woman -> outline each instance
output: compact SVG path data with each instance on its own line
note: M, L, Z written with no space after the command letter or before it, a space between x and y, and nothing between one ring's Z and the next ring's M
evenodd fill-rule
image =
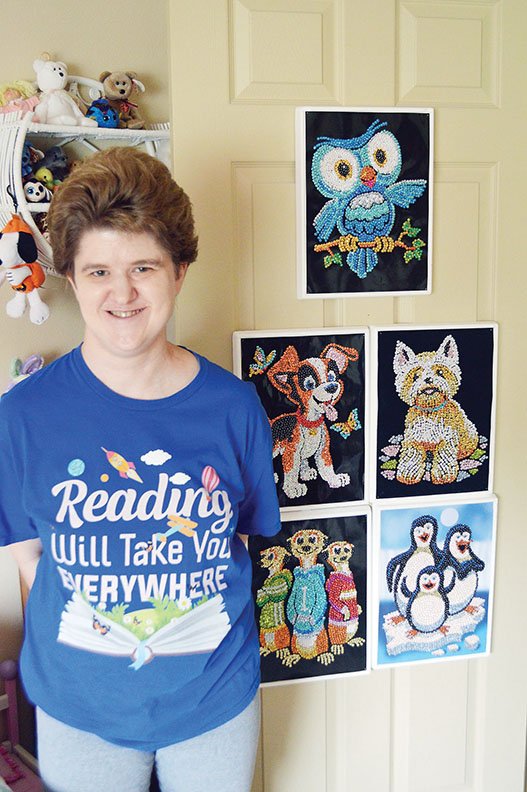
M246 791L250 789L258 731L259 651L252 604L250 559L239 533L272 535L280 528L272 466L269 424L253 388L195 353L167 342L166 328L188 267L198 254L190 203L162 163L134 149L116 148L94 155L70 175L54 198L48 218L56 269L71 283L85 323L84 343L13 389L0 402L0 539L11 547L31 591L26 616L26 635L21 657L22 678L29 698L36 704L39 760L44 783L51 792L147 791L153 762L164 792Z

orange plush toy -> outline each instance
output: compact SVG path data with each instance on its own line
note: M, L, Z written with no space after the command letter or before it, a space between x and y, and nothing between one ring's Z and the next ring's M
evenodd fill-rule
M37 248L30 228L18 215L14 215L0 233L0 285L5 279L16 293L6 306L6 313L13 318L20 318L24 313L29 303L29 319L36 324L41 324L49 318L49 308L42 300L39 293L39 288L43 283L45 279L44 271L37 261Z

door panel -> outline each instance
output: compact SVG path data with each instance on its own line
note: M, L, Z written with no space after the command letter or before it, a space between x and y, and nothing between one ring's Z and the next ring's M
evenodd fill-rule
M177 178L193 199L200 238L200 257L190 270L178 310L175 331L178 339L230 369L232 330L408 323L460 323L494 319L500 325L495 487L499 500L493 647L489 658L372 673L368 676L266 688L263 692L262 735L253 792L485 792L522 790L525 737L525 687L520 651L525 644L515 603L524 600L525 506L523 471L527 379L524 370L526 328L524 244L524 162L521 132L527 125L525 98L527 7L523 0L494 1L292 0L170 0L170 22L174 164ZM432 295L400 298L385 297L303 301L296 299L294 147L294 109L296 105L431 106L435 108L435 166Z

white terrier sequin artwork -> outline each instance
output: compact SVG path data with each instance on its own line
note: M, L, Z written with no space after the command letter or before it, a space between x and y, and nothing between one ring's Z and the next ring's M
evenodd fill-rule
M411 348L398 339L396 346L393 363L396 390L399 396L409 407L405 420L404 434L395 476L399 482L410 485L419 483L424 477L427 466L427 460L431 462L430 479L433 484L441 485L455 482L459 472L459 462L468 457L478 448L479 432L459 404L453 398L459 389L461 382L458 347L453 335L447 335L436 351L427 351L416 354Z

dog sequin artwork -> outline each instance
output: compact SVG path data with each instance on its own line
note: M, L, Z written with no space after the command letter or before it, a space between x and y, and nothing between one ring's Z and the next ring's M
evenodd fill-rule
M381 497L401 497L487 490L489 482L493 404L494 329L490 327L467 326L455 328L431 328L391 330L380 332L378 338L378 444L377 495Z
M420 482L425 474L427 457L430 453L430 478L433 484L443 484L455 481L459 472L459 462L472 454L478 447L478 431L459 404L453 398L461 384L458 348L453 336L448 335L436 351L415 354L413 350L398 340L394 358L395 385L398 395L409 407L405 421L404 435L396 471L397 480L404 484L414 484Z
M327 421L335 422L339 416L335 406L343 395L344 385L341 376L351 364L357 362L359 355L356 349L332 343L326 346L318 357L311 357L301 360L295 347L290 344L279 359L267 372L268 379L277 390L286 395L289 402L296 406L296 411L282 414L271 420L273 440L273 457L281 457L283 472L283 491L288 498L293 500L307 494L309 482L319 477L332 489L344 487L350 484L350 476L347 472L335 473L331 452Z
M270 423L275 483L280 507L290 510L298 510L305 506L326 506L364 502L368 489L365 447L368 423L367 377L369 332L364 328L269 331L266 335L256 331L237 331L233 337L234 372L255 387Z

